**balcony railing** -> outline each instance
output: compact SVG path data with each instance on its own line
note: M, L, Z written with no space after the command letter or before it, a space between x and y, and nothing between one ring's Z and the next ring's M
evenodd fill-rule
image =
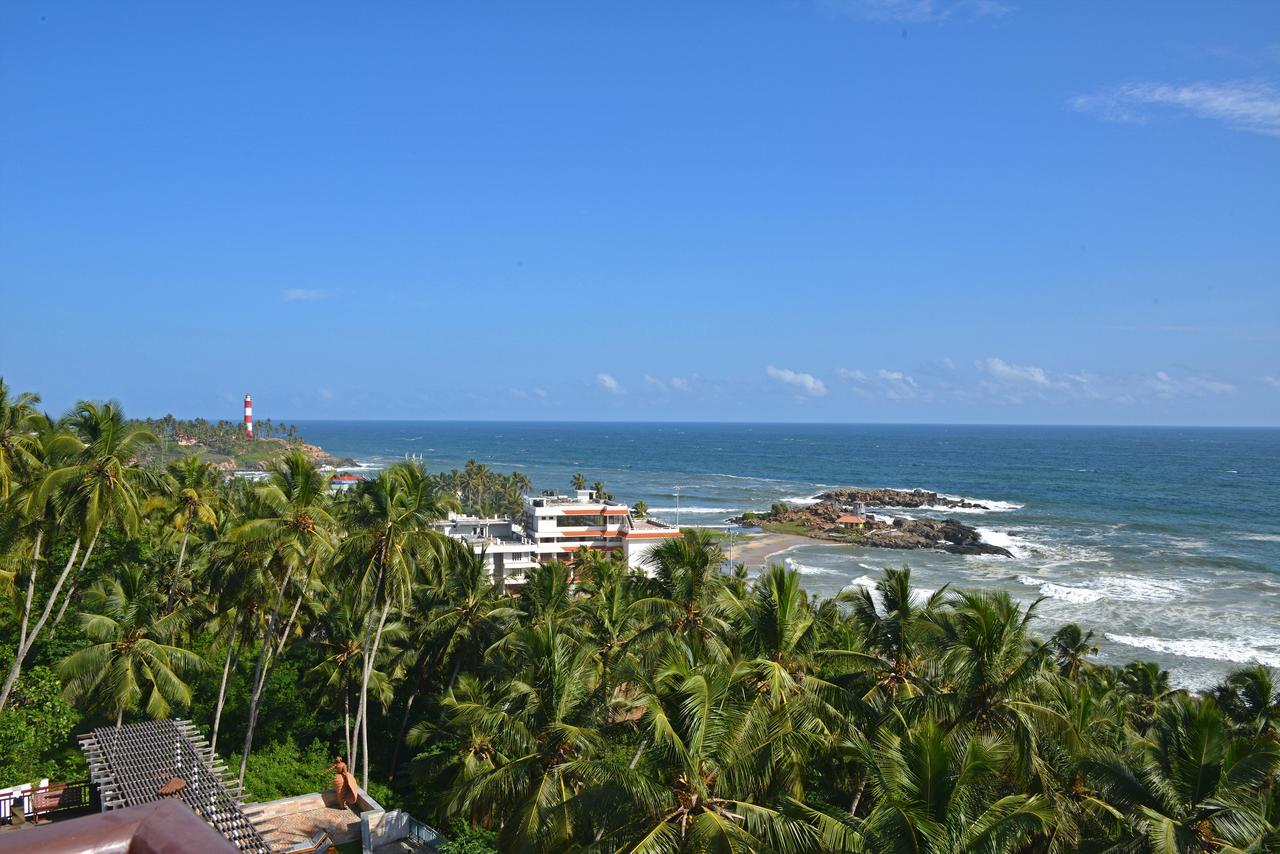
M12 822L15 809L21 811L28 821L43 817L92 807L95 803L95 790L88 781L34 787L20 792L7 792L0 794L0 823L8 824Z

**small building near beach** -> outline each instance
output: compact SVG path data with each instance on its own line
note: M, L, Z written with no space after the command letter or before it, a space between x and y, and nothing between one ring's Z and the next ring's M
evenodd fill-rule
M865 517L858 515L847 514L839 516L836 520L836 523L839 527L851 530L860 530L865 526L866 522Z

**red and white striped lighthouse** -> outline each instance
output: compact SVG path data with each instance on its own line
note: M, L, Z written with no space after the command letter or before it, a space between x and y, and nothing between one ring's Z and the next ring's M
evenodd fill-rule
M253 438L252 400L250 394L246 393L244 401L244 417L245 433L248 438Z

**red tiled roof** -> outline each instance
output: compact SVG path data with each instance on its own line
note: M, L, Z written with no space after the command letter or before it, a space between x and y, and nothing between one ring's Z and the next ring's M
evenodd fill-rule
M836 519L837 524L860 524L864 522L864 517L852 515L842 515Z

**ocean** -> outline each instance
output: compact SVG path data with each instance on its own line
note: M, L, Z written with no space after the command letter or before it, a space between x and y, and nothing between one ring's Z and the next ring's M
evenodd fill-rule
M521 470L539 489L569 490L572 475L579 471L628 504L643 500L659 518L675 522L678 486L681 525L724 524L728 517L781 500L803 501L833 486L920 488L982 502L990 511L904 510L893 515L959 519L979 528L985 541L1008 547L1016 558L891 551L822 544L802 545L777 556L802 574L809 591L830 596L850 585L869 585L885 568L909 564L919 588L995 588L1028 603L1042 596L1036 626L1046 635L1063 622L1075 622L1094 632L1102 661L1119 664L1137 659L1158 661L1184 687L1207 688L1233 667L1254 661L1280 668L1280 429L1260 429L885 425L315 421L298 424L306 440L370 468L419 454L433 472L459 467L472 458L500 471Z

